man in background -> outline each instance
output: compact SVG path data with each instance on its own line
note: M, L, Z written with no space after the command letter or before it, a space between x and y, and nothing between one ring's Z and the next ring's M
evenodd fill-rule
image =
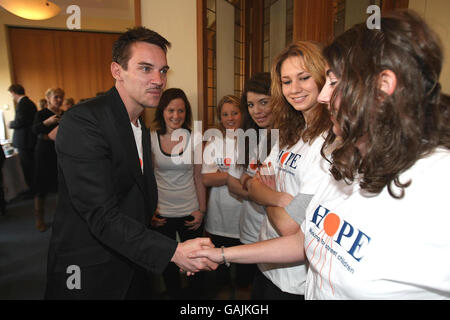
M32 131L32 126L37 109L35 104L25 94L24 88L19 84L12 84L8 89L8 90L16 104L16 110L15 119L9 123L9 127L14 130L12 142L13 146L18 149L18 152L25 180L29 188L30 195L32 192L34 176L34 151L36 140L36 136Z

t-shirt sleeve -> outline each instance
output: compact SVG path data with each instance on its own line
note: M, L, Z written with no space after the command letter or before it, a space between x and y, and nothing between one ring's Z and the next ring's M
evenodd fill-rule
M216 163L216 157L221 155L216 155L214 154L218 151L217 150L214 143L212 142L208 142L205 146L203 154L202 170L201 171L202 174L215 173L219 170L219 168ZM210 151L213 150L212 152Z
M305 220L306 210L313 196L314 195L304 194L298 194L290 203L289 205L285 207L286 212L300 225L302 225L303 221Z
M240 179L241 176L244 171L242 166L237 165L233 164L230 167L229 171L228 169L228 174L237 179Z

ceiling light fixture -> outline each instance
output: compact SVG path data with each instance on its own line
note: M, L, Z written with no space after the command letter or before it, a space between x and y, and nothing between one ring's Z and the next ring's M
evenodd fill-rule
M0 5L8 11L22 18L32 20L45 20L53 17L59 14L61 10L59 6L49 1L43 0L0 0Z

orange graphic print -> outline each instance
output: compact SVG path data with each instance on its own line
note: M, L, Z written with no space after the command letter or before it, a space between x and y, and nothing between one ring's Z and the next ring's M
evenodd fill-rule
M339 227L340 223L340 219L337 215L333 213L330 213L325 217L324 222L324 229L326 234L331 237L336 233Z
M320 282L320 288L322 288L323 282L322 273L324 268L327 261L327 255L329 250L326 247L329 247L330 250L333 250L333 237L336 233L340 225L340 220L339 216L331 212L326 215L324 219L324 226L317 236L321 237L315 246L311 260L311 265L313 265L319 270ZM330 287L334 296L334 288L331 281L332 257L330 257L329 271L328 278ZM322 246L318 260L314 262L314 259L316 254L316 250L320 243ZM309 247L316 238L313 238L309 243L305 251L307 251ZM325 249L325 253L323 256L324 247ZM322 255L324 260L322 261ZM319 264L322 263L321 267ZM323 238L327 238L324 240Z
M280 160L280 165L282 165L286 159L287 157L290 153L291 152L285 152L282 156Z

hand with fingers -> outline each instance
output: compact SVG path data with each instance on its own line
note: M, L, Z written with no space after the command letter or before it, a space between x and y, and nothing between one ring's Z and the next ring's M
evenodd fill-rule
M194 259L205 258L209 260L214 263L219 264L224 263L224 261L222 253L222 248L203 247L202 249L194 251L189 254L189 257Z
M288 193L280 191L277 191L276 186L276 182L275 171L270 161L268 164L264 163L259 167L255 175L255 179L277 193L272 193L274 201L272 205L279 207L285 207L293 200L293 196Z
M256 173L256 178L258 179L273 191L276 191L276 184L275 173L272 165L270 161L268 164L264 163L259 167Z
M209 248L214 248L213 244L209 238L195 238L178 244L177 248L174 255L171 260L171 262L174 262L181 270L185 271L190 275L203 270L210 271L217 269L218 264L206 258L201 257L199 258L189 258L189 254L195 251L202 250Z
M192 212L190 216L194 218L190 220L185 220L187 221L183 224L190 230L197 230L201 225L203 220L204 214L204 213L198 210L193 212Z
M159 210L157 209L156 208L154 215L152 216L151 225L153 227L160 227L166 224L167 220L159 214Z

